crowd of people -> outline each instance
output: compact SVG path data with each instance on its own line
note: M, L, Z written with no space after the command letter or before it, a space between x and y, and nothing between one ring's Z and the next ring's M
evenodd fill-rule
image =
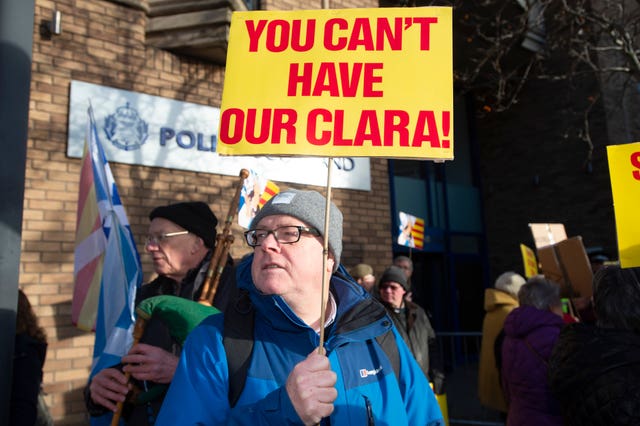
M211 315L191 332L183 346L178 344L163 321L150 320L141 339L118 364L93 374L85 390L85 403L92 417L116 412L122 404L121 417L127 425L222 424L404 424L445 425L430 382L437 380L436 392L443 387L444 376L429 355L436 338L425 311L408 298L410 272L391 265L376 284L373 267L362 263L348 271L339 263L342 250L342 212L331 202L329 228L325 229L324 219L325 198L316 191L287 190L279 193L260 209L245 234L246 242L254 251L234 265L230 258L213 305L224 313ZM136 302L158 295L167 294L196 301L216 243L216 217L205 203L190 202L158 207L150 213L149 235L145 247L152 259L157 278L140 289ZM383 296L389 286L401 285L400 299L393 302ZM329 277L327 296L323 298L325 276ZM328 240L329 253L323 253L323 238ZM247 324L243 330L233 326L233 322ZM237 358L247 358L240 367L235 366ZM147 395L140 404L140 393ZM241 349L248 340L249 349Z
M507 425L625 425L640 424L640 386L637 381L640 376L640 268L623 268L614 264L594 268L593 293L586 304L582 297L578 299L581 309L565 310L560 296L560 285L540 275L525 279L512 271L499 276L493 288L485 291L485 314L479 372L478 396L484 406L502 413Z
M96 418L118 413L126 425L223 424L368 424L445 425L436 395L444 393L445 376L442 357L428 310L412 301L412 258L398 255L390 265L357 264L348 269L342 266L342 212L330 202L330 220L325 224L325 198L318 192L289 189L276 195L257 212L244 236L253 252L236 263L228 255L213 305L220 309L192 330L184 343L172 336L167 323L150 317L143 336L117 364L92 374L84 391L88 414ZM592 299L580 302L591 309L582 322L563 312L559 285L539 275L526 279L513 271L502 273L485 293L478 381L478 399L485 406L501 413L507 425L640 425L640 269L606 265L594 274ZM204 202L181 202L152 209L145 248L152 260L156 278L139 289L136 303L158 295L169 295L197 302L215 250L217 218ZM29 396L12 402L12 416L21 416L31 423L41 385L46 339L21 291L14 372L31 379L14 388L13 398ZM29 326L20 325L23 311L29 313ZM17 370L29 360L29 375ZM328 241L328 254L324 249L324 239Z

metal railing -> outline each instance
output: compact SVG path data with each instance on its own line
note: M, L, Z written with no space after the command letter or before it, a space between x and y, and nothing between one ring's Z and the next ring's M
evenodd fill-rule
M437 332L438 348L445 367L447 402L450 426L461 425L504 426L504 422L501 418L499 413L484 407L480 404L477 393L478 383L478 367L482 335L482 332Z

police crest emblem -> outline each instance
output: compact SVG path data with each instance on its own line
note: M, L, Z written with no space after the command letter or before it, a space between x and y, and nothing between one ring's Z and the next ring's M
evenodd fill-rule
M118 107L115 113L108 116L105 120L104 130L108 138L117 148L128 151L138 149L145 143L148 136L148 125L145 121L141 119L137 111L127 102L125 106Z

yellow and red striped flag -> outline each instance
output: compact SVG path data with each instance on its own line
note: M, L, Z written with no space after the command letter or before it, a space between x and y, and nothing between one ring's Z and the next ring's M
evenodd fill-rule
M424 220L416 217L415 222L412 227L411 232L413 239L415 247L421 249L424 247Z
M405 246L415 248L423 249L424 245L424 226L425 224L424 219L414 216L404 212L399 212L399 227L397 239L397 244Z
M248 229L253 219L259 210L263 207L266 202L279 192L279 187L273 182L262 177L255 170L250 170L250 174L245 180L241 191L241 195L238 206L238 224L242 227Z
M258 207L261 208L275 195L279 192L279 187L273 182L269 180L267 182L259 200Z

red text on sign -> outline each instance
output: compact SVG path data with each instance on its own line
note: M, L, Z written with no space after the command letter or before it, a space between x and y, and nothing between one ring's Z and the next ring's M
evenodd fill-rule
M330 110L318 108L310 111L307 117L306 130L306 139L311 145L320 146L329 145L347 147L359 147L368 146L372 147L439 148L448 149L450 145L450 111L441 112L441 125L439 129L435 111L425 110L419 111L414 121L406 110L361 110L354 133L348 136L345 131L346 116L344 110ZM297 112L292 109L281 108L249 109L230 108L222 112L219 141L230 146L246 140L249 144L296 144L296 132Z
M382 82L382 77L375 73L383 68L383 63L343 63L323 62L318 65L318 69L314 71L312 63L299 64L295 63L290 64L288 89L287 96L317 96L328 95L332 97L355 97L359 94L363 97L383 97L383 91L375 89L374 85ZM360 86L361 92L357 91Z
M303 24L302 20L294 20L290 22L282 19L271 20L273 21L261 20L254 21L250 20L246 21L247 32L250 40L249 47L250 52L258 52L260 38L264 34L266 28L265 46L268 51L275 52L282 52L290 48L295 51L300 52L304 52L310 50L314 45L315 20L307 20L304 34L302 33L303 29Z
M402 50L404 36L411 31L419 40L419 50L427 52L430 48L430 34L431 25L439 22L437 17L397 17L393 18L379 17L375 19L365 18L356 18L352 21L342 18L328 19L323 28L322 41L324 48L330 51L338 51L342 50L351 51L383 51L387 49L395 51ZM289 21L282 19L267 20L266 19L244 21L249 41L249 52L257 52L262 48L274 53L284 52L289 49L296 52L306 52L314 48L317 19L296 19ZM417 27L417 33L412 30Z
M245 111L238 108L231 108L224 111L221 116L221 128L219 138L220 141L226 144L232 145L242 141L244 137L250 144L261 144L268 142L275 144L279 144L283 141L289 144L295 144L296 140L296 130L295 126L297 119L297 112L292 109L283 109L279 108L273 109L267 108L259 111L255 108L251 108Z
M640 152L635 152L631 154L630 159L632 165L639 170L633 170L632 174L634 178L635 179L640 181Z
M405 18L397 17L394 21L393 31L388 18L377 18L375 28L372 28L372 20L365 18L356 18L351 29L349 25L349 21L343 18L334 18L327 21L324 28L324 46L327 50L334 51L344 50L353 51L357 50L372 51L384 51L386 42L392 50L402 50L403 31L408 30L415 22L419 27L420 50L429 50L430 44L430 25L437 23L438 18L416 17L409 17Z
M354 136L350 137L344 135L345 110L330 111L325 109L314 109L309 112L307 126L307 139L311 144L321 146L329 144L336 146L357 146L388 147L397 146L402 147L421 148L427 145L432 148L450 148L449 132L450 124L444 125L444 121L450 121L450 111L442 112L443 127L447 132L441 141L434 111L419 111L416 123L411 123L409 112L400 110L386 110L382 112L374 110L363 110L360 115Z

